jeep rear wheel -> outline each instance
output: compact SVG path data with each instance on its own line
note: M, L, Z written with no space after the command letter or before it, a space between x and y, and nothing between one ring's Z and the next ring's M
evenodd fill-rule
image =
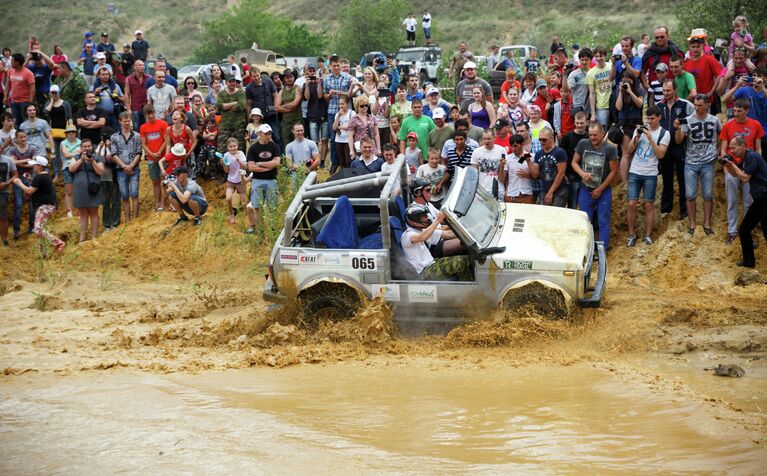
M314 328L322 321L329 321L336 322L351 319L360 307L360 298L356 290L345 284L331 283L320 283L302 292L299 296L304 324L309 327Z
M569 309L564 295L557 289L550 287L538 282L534 282L524 286L510 290L504 297L503 302L503 307L509 310L516 311L531 312L538 315L555 319L560 319L568 317L569 313Z

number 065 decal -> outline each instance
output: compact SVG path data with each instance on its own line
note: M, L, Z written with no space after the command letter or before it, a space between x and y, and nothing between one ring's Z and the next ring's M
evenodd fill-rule
M350 253L351 261L352 268L358 270L376 270L376 259L374 255L368 255L361 253Z

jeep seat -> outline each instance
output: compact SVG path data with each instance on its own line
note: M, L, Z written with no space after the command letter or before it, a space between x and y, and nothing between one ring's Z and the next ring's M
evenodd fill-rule
M330 248L337 249L357 249L360 241L355 215L350 201L348 197L344 195L339 197L332 209L316 239L317 244Z

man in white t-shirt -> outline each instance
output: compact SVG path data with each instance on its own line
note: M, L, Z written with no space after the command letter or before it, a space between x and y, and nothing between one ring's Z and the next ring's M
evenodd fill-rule
M505 185L498 180L499 168L505 168L506 149L502 146L498 145L494 143L494 135L492 130L488 129L483 132L482 141L482 146L474 149L470 160L471 166L479 170L479 185L496 199L502 201L505 194Z
M164 117L167 113L171 112L174 100L177 94L175 88L165 82L166 78L166 73L163 71L155 71L155 84L147 89L147 95L149 103L153 105L156 113L160 117Z
M469 281L473 279L472 272L468 256L464 255L445 257L434 259L429 250L429 245L435 245L442 239L451 239L456 237L451 230L438 229L445 218L444 213L439 212L435 220L431 220L429 216L429 210L423 205L415 203L410 206L407 211L407 228L402 235L401 244L406 258L419 275L419 279L440 281L455 278L462 280Z
M651 237L654 220L654 210L653 205L657 188L658 172L659 161L665 156L671 137L670 133L660 126L661 112L657 106L653 105L646 109L647 124L637 128L632 139L629 144L629 153L633 155L629 171L627 195L628 207L627 219L629 236L626 246L631 247L635 245L637 238L634 232L636 217L636 210L640 191L643 191L643 197L645 213L645 234L644 243L650 246L653 242Z
M512 154L508 158L504 167L499 170L499 181L504 184L506 191L504 201L511 203L520 203L533 204L532 176L529 169L533 159L532 154L523 150L524 138L518 134L513 134L509 140Z
M402 25L406 32L408 46L415 46L415 34L416 30L417 22L412 13L408 17L403 20Z

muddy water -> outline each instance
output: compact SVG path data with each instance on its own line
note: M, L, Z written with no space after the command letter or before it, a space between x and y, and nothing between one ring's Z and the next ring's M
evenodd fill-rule
M123 371L62 376L26 375L0 381L0 445L4 448L0 473L21 473L130 472L265 472L269 473L466 472L605 473L659 471L720 472L734 469L743 473L760 473L767 452L736 428L728 430L704 406L653 390L639 381L588 365L526 369L461 368L442 361L420 361L412 363L344 363L325 366L300 366L281 370L255 369L195 374L156 375Z

